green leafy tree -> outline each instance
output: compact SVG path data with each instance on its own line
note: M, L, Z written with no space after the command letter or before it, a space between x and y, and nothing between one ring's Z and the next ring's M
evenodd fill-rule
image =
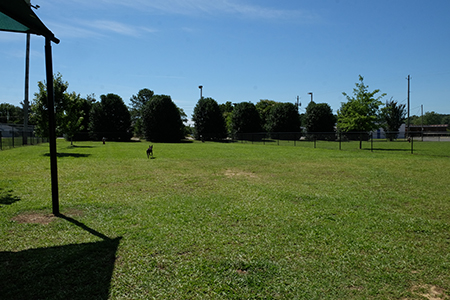
M49 137L49 130L47 91L45 82L39 81L38 84L39 91L35 93L35 97L32 101L30 119L31 123L35 124L35 130L37 135L43 137ZM68 99L66 90L67 91L69 84L62 79L62 75L59 73L54 76L53 86L54 84L54 97L55 119L56 126L55 131L57 136L60 136L64 134L64 113L67 108L67 103Z
M148 141L161 142L177 142L184 138L184 127L179 109L168 95L154 95L151 100L144 105L143 110L143 124L146 138Z
M391 98L390 100L386 101L385 107L381 108L381 112L380 116L382 127L386 133L386 137L392 140L397 138L399 131L400 126L404 123L406 111L405 108L405 104L399 104Z
M75 141L88 140L89 138L90 113L92 109L93 103L96 103L95 94L90 94L86 96L86 97L81 99L81 110L83 113L83 118L81 122L80 128L78 132L74 134L73 139Z
M201 98L197 103L194 109L192 119L195 125L194 136L196 139L209 140L217 140L222 139L226 137L226 131L225 120L218 104L214 99L210 98Z
M82 123L84 119L85 112L83 111L83 107L85 100L81 98L79 94L73 92L69 94L65 94L66 100L66 108L63 114L63 127L64 125L63 131L67 139L71 141L71 145L73 145L73 138L79 131L83 129Z
M296 105L292 103L275 103L269 111L269 114L267 118L266 129L270 132L296 132L300 131L301 124L300 119Z
M442 124L448 124L446 125L450 124L450 115L448 115L444 114L443 116L442 114L441 123ZM447 130L449 130L448 128Z
M255 105L257 110L260 115L261 120L262 124L262 128L267 131L272 131L266 126L268 126L271 109L277 104L277 102L273 100L262 99Z
M336 122L336 118L333 114L331 107L326 103L316 103L311 101L306 108L306 112L304 116L304 125L307 132L309 134L313 133L314 138L332 139L335 135L329 133L334 132L334 127Z
M0 106L0 123L9 123L18 124L23 123L24 117L23 109L21 108L8 103L1 103Z
M142 115L143 107L150 101L154 94L153 91L146 88L139 90L138 95L133 95L130 99L131 105L130 110L132 125L134 129L134 134L137 136L141 136L144 134L143 129L143 120Z
M101 101L93 104L90 116L90 121L89 130L92 138L98 140L104 137L109 140L122 141L128 141L132 137L131 126L131 116L129 111L122 98L115 94L110 93L110 94L100 96Z
M413 115L409 117L410 123L412 125L431 125L446 124L450 124L450 115L446 114L439 114L433 111L430 112L425 112L422 118L422 116ZM408 118L406 118L405 123L407 123L408 119Z
M234 107L232 103L233 102L228 101L227 102L223 104L219 104L220 109L224 118L226 125L226 129L229 134L231 134L232 130L232 115Z
M360 137L363 135L368 136L368 132L369 132L378 128L378 123L377 125L379 108L382 102L379 100L387 94L381 94L381 96L375 97L381 91L377 89L371 92L368 91L368 86L364 85L364 79L360 74L359 79L359 83L356 83L356 87L353 91L353 97L351 97L345 93L342 94L347 98L347 102L341 104L341 108L337 111L337 125L338 129L344 132L351 133L347 135L349 138ZM360 143L360 150L362 147L362 143ZM357 133L354 135L350 134L352 133ZM363 140L359 138L361 142Z
M442 117L443 116L433 111L430 112L425 112L424 116L423 114L423 125L436 125L441 124ZM422 123L422 118L420 117L418 117L414 122L413 124L416 125L421 125Z
M232 133L238 135L244 133L256 133L262 131L261 123L261 119L259 114L254 104L250 102L243 102L236 104L233 110L232 119Z

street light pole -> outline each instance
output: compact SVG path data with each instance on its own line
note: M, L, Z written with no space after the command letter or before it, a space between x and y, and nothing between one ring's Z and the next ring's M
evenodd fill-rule
M310 92L307 94L311 95L311 102L313 102L313 94L314 93Z
M200 99L202 99L202 90L203 86L201 85L199 86L200 92Z

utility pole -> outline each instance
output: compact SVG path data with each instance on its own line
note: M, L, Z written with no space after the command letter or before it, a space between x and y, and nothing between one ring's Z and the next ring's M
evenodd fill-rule
M24 146L25 145L27 144L28 132L28 127L29 105L29 72L30 66L29 68L30 62L30 33L26 33L26 53L25 76L25 81L24 102L23 106L24 116L23 141ZM39 7L39 5L31 5L30 0L26 0L27 4L31 7L37 10Z
M408 80L408 84L407 99L408 108L407 111L408 120L407 124L408 138L410 135L410 75L408 75L407 80Z
M422 138L421 138L423 142L423 136L424 131L423 124L423 105L421 105L421 136Z
M297 106L298 112L299 114L299 109L301 105L301 103L299 101L299 96L297 96Z

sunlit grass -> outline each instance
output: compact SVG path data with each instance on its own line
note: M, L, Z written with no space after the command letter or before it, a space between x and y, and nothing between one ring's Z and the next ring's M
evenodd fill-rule
M407 151L393 151L348 150L344 151L288 145L281 146L243 143L212 143L154 144L154 159L147 159L145 152L148 143L110 143L78 142L74 148L64 141L58 141L58 165L61 212L87 227L112 239L120 237L109 289L111 299L339 299L421 299L418 290L429 293L432 288L442 292L440 300L450 293L450 262L449 246L450 212L448 179L450 175L450 143L418 143L414 156ZM102 239L79 225L60 218L53 218L49 224L22 223L14 221L15 217L28 213L51 214L51 204L48 144L0 151L2 165L0 183L0 216L1 252L98 242ZM385 143L394 150L408 144Z

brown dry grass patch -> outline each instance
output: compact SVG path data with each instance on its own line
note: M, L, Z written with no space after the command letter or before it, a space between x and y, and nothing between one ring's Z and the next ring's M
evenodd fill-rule
M56 219L58 219L58 217L53 214L51 214L40 212L24 212L12 218L12 221L23 224L38 224L47 225ZM79 217L83 215L83 211L75 209L71 209L66 212L63 212L64 215L72 217Z
M228 177L230 178L238 176L252 178L257 178L257 175L253 173L249 172L234 170L227 169L224 174Z
M445 293L443 289L436 286L430 285L416 285L418 286L413 286L411 290L414 294L426 298L424 299L433 300L443 300L450 299L450 297L446 294ZM406 300L408 299L403 299Z

